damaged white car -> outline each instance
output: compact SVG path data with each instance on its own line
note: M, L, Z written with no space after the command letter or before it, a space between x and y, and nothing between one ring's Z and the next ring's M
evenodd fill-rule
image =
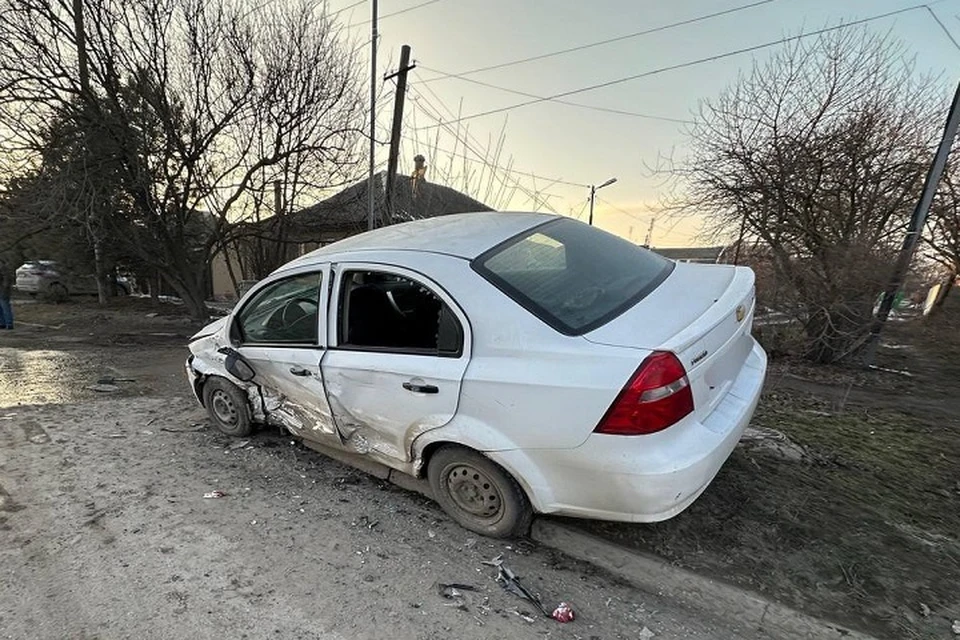
M337 242L290 262L248 291L230 316L212 324L192 338L187 368L191 386L217 426L228 435L247 436L255 423L279 424L307 443L359 454L399 472L428 479L437 502L462 526L485 535L507 537L525 533L535 512L640 523L663 520L680 513L702 493L736 445L758 402L767 358L751 334L754 306L754 275L747 267L677 264L615 236L565 217L524 213L477 213L447 216L388 227Z

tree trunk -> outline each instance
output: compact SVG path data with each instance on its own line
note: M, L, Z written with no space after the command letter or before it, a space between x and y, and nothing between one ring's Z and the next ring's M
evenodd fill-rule
M103 260L102 241L98 236L94 241L95 278L96 282L98 297L98 304L105 305L108 299L108 288Z
M175 290L192 318L199 321L209 321L210 313L205 303L205 286L203 280L192 280L189 282L181 282L179 279L167 277L166 279Z

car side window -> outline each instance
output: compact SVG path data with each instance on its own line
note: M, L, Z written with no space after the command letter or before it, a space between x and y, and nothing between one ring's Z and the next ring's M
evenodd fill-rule
M241 341L245 343L317 344L321 273L307 273L277 281L267 286L255 295L244 307L238 315L237 322Z
M430 288L412 279L392 273L364 270L356 270L343 273L338 314L338 345L347 348L457 357L463 353L463 329L459 320L450 308Z

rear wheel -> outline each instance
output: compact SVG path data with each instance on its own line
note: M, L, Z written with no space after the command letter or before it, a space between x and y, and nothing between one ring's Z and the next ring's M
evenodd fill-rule
M447 513L464 528L490 537L507 538L525 535L529 529L533 514L529 501L519 484L502 467L480 454L463 446L443 446L431 457L428 467L428 477L436 500Z
M203 386L203 396L204 404L211 419L220 431L227 435L241 437L249 435L252 431L252 420L250 408L246 394L234 384L224 378L215 376L209 378Z
M56 282L49 285L47 292L50 299L56 302L64 301L68 299L69 295L66 286L58 282Z

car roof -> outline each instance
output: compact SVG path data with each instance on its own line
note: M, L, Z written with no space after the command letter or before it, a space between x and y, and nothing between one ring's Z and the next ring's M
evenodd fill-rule
M316 250L303 256L284 266L282 270L328 260L345 254L372 251L424 251L445 254L471 260L498 244L534 227L561 216L554 214L519 212L478 212L474 213L455 214L413 221L381 228L349 237Z

